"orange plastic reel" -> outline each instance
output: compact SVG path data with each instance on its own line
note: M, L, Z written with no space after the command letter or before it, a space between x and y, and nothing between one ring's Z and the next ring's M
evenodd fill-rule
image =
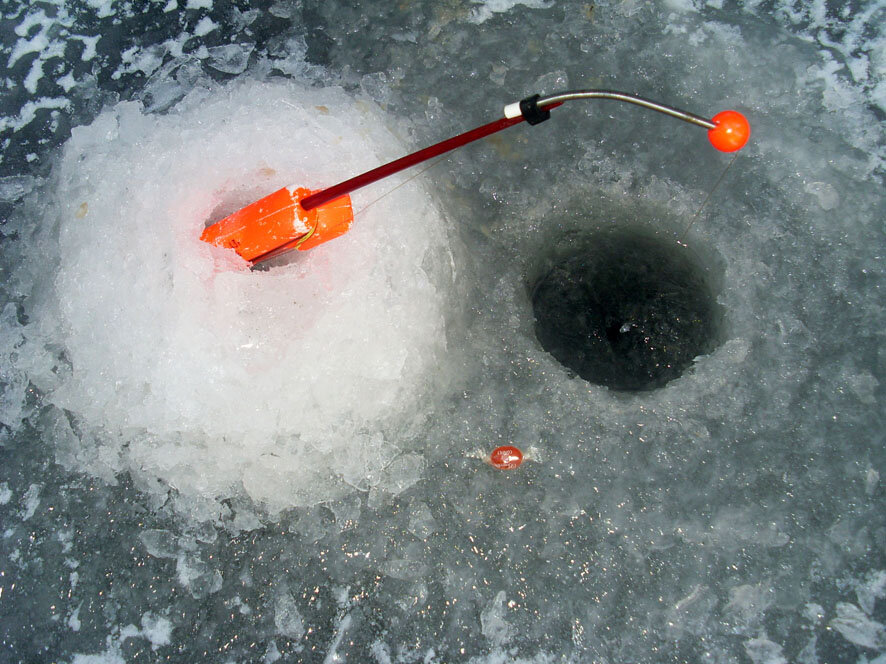
M257 263L290 250L306 250L340 236L348 231L354 218L350 197L345 195L307 211L300 206L300 201L315 192L304 188L285 187L247 206L205 229L199 239L214 245L235 250L238 255L252 263Z

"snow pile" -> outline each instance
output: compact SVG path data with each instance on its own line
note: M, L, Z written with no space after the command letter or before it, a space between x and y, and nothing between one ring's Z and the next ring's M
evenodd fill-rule
M316 188L335 183L405 152L383 127L378 109L335 88L311 90L295 85L248 83L209 92L198 88L168 116L145 115L137 103L121 103L72 135L57 171L57 181L25 223L41 229L18 277L21 292L45 291L27 326L18 324L11 303L4 315L11 329L7 351L23 337L16 395L7 395L4 421L15 426L24 396L24 372L57 408L44 416L59 442L59 461L109 479L122 470L132 470L137 482L165 493L167 484L183 495L211 501L245 492L272 511L334 498L356 488L398 491L419 479L422 457L404 453L389 441L391 430L401 442L424 417L420 402L435 378L432 369L446 345L444 318L454 262L447 247L444 220L420 186L411 183L360 211L392 185L353 196L357 219L349 235L264 271L252 271L235 256L197 240L205 224L290 183ZM46 256L57 256L57 265L48 271Z

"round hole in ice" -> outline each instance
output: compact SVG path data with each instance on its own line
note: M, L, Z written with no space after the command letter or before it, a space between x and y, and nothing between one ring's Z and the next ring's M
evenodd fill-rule
M723 313L704 267L686 247L636 230L616 232L599 232L573 244L569 251L556 257L533 285L531 297L535 318L535 334L542 347L566 367L587 381L621 391L639 391L659 388L681 375L698 356L709 353L721 343Z

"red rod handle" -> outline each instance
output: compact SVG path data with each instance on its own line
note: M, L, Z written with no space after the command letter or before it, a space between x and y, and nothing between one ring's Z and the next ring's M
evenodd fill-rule
M378 167L308 196L299 202L303 210L310 210L339 197L432 158L522 122L524 118L522 115L514 118L502 118L458 135Z

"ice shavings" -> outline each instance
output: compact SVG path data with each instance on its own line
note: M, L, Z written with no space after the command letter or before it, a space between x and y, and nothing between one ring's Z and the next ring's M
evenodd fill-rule
M251 44L228 44L224 45L207 48L210 66L219 71L229 74L238 74L244 71L247 67L250 55L255 47Z
M38 179L32 176L20 175L14 175L12 176L0 177L0 201L13 202L18 200L30 192L38 184Z
M747 584L734 587L729 591L729 600L723 611L725 617L732 626L734 632L740 634L754 633L762 623L766 611L772 604L774 600L773 589L767 584L761 583L753 585Z
M176 559L176 574L179 584L188 590L195 599L204 599L217 592L222 588L224 578L219 570L197 555L187 555L181 554Z
M124 74L136 72L137 71L149 76L162 65L164 57L169 50L169 46L165 43L148 48L142 48L135 46L124 51L121 55L121 66L114 72L114 77L118 78Z
M246 203L294 179L309 187L334 182L379 163L395 146L372 107L337 90L309 91L296 85L240 84L208 97L202 93L164 117L144 115L136 103L123 103L72 134L59 172L60 183L46 212L58 219L58 271L54 278L54 304L29 313L35 323L26 329L63 348L71 370L60 373L36 368L45 355L25 352L20 363L53 403L76 421L76 431L61 410L44 413L45 424L58 430L57 459L67 467L87 470L112 482L120 469L160 481L184 500L213 501L244 492L271 511L338 498L356 489L369 492L373 504L416 484L424 466L421 455L401 450L391 437L393 431L409 432L417 421L414 409L402 423L397 416L414 407L436 378L428 371L445 345L443 314L450 260L429 273L428 258L447 251L443 233L446 223L414 183L359 215L351 234L267 272L251 272L226 253L196 239L211 213L220 206ZM191 587L202 574L199 562L180 563L180 578ZM408 212L393 216L392 204Z
M782 647L764 636L748 640L744 644L744 648L747 655L754 664L788 664L788 660L784 657Z
M78 653L73 656L72 664L123 664L127 661L124 655L124 643L130 639L144 639L150 643L151 649L155 651L159 648L170 644L174 626L169 618L149 612L142 615L140 622L141 630L132 623L122 627L115 627L106 639L106 650L96 654L86 654Z
M871 618L855 605L845 602L841 602L836 605L837 616L829 623L831 627L837 630L846 639L854 644L865 648L877 650L886 648L886 627L881 623Z
M554 4L549 0L471 0L475 6L471 9L469 20L473 23L481 24L492 18L495 14L506 13L510 11L518 5L522 5L532 9L545 9L549 8Z
M867 574L864 579L858 582L856 588L856 594L860 607L869 615L873 615L876 601L881 599L886 598L886 571L882 570L876 570Z
M297 640L303 636L305 631L304 621L298 609L296 599L288 588L284 586L276 589L274 601L274 623L277 633L290 639Z
M22 521L26 521L33 517L40 504L40 492L42 488L39 484L32 483L24 493L21 500L22 508L20 514Z
M506 619L506 591L500 591L496 595L486 606L480 614L481 628L483 634L494 647L501 647L505 645L511 637L512 629Z
M82 624L79 616L82 606L82 605L76 608L71 613L67 620L67 624L72 631L76 632L80 630Z
M157 650L160 646L170 645L173 628L171 621L167 618L162 616L158 616L152 613L145 613L141 619L141 635L151 643L152 650Z
M140 534L139 539L147 552L155 558L175 560L176 581L196 599L204 599L220 590L224 580L220 572L207 563L200 549L200 543L195 536L181 536L163 529L148 529Z
M208 17L202 17L194 27L194 35L198 37L202 37L212 32L218 28L218 24Z

